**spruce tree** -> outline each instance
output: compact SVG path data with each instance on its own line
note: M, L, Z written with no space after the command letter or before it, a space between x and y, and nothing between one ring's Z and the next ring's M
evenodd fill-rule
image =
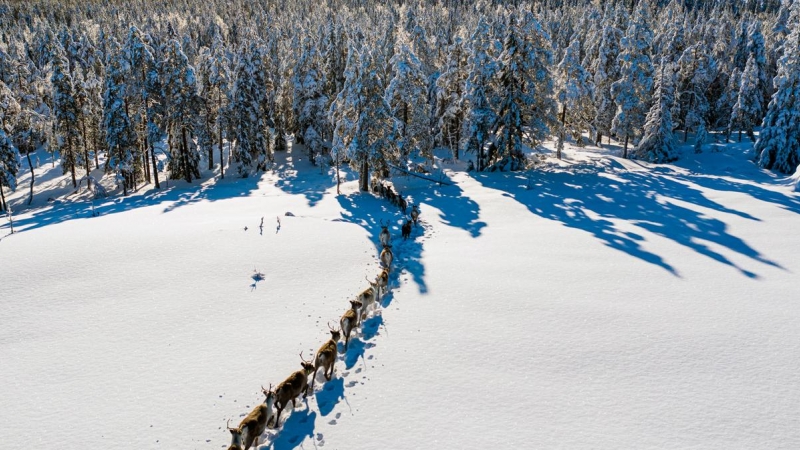
M759 159L759 164L765 168L789 174L794 173L800 164L800 2L795 1L791 8L788 22L791 30L787 37L783 55L778 62L778 73L774 80L775 91L769 104L760 135L755 145L755 152Z
M16 189L17 183L17 176L20 164L20 156L16 148L2 127L0 127L0 211L8 211L8 206L5 197L4 190L7 186L12 192Z
M449 148L454 158L459 160L459 151L461 143L461 134L466 113L465 96L465 91L467 75L467 54L463 40L458 36L453 43L448 47L446 64L443 72L436 82L436 113L437 129L436 140L439 145Z
M739 142L741 142L742 136L742 131L746 131L751 140L755 141L754 132L754 128L759 122L763 116L763 109L761 92L759 89L759 71L755 56L751 55L748 59L740 81L737 99L732 109L729 129L737 128L739 131Z
M200 177L199 168L199 154L190 136L193 126L198 103L197 92L197 82L194 68L189 63L188 58L184 53L181 45L177 40L173 39L167 43L162 69L164 95L167 107L167 119L178 146L177 154L173 152L172 157L169 162L170 176L174 179L182 178L189 182Z
M53 66L53 73L51 80L53 87L53 104L54 128L57 138L59 152L61 156L61 164L64 173L70 172L73 186L77 188L76 167L79 163L78 153L81 145L81 137L79 131L79 118L80 112L75 95L75 91L72 78L69 72L69 62L60 48L54 55Z
M593 124L596 131L595 143L600 146L602 135L611 135L612 122L616 112L616 104L611 90L612 84L620 78L620 67L619 62L620 48L623 32L612 23L606 23L603 28L601 41L598 50L598 56L592 65L595 89L594 94L596 113Z
M667 61L669 57L663 57L655 81L655 91L653 95L654 102L647 115L642 138L633 151L636 158L655 163L662 163L674 161L678 158L673 132L672 115L671 111L675 99L674 76L674 70L671 63Z
M638 137L644 124L651 93L653 68L649 53L652 37L652 33L646 19L648 14L646 3L642 2L637 10L622 42L622 51L620 58L622 62L621 79L612 84L612 95L617 105L617 110L612 123L612 131L618 139L624 139L623 150L623 157L627 159L627 151L629 140Z
M706 94L715 75L715 63L702 44L693 44L685 50L678 61L678 99L681 116L675 119L683 124L684 142L688 141L688 134L691 129L696 132L696 149L698 153L707 134L709 107L709 102Z
M581 49L580 42L575 35L570 45L566 50L563 58L557 68L557 98L560 105L559 119L560 125L557 147L557 157L561 159L561 152L566 134L570 134L576 141L577 145L584 146L582 134L585 131L591 131L593 118L597 115L593 101L594 93L594 85L589 74L580 63L580 57Z
M201 99L202 109L199 113L198 134L201 149L207 150L208 169L212 170L214 165L213 146L217 144L220 166L220 176L224 179L223 139L224 117L225 109L228 104L228 96L231 78L229 61L225 53L223 43L218 33L213 36L213 43L211 48L204 47L200 52L200 86L198 95Z
M103 126L108 153L106 171L113 171L123 188L123 195L127 195L128 190L134 187L136 144L135 128L128 114L125 102L127 89L126 80L127 64L120 54L113 55L113 51L106 63L105 85L103 101Z
M394 121L394 135L392 143L400 161L404 161L412 154L416 153L425 158L431 158L432 137L430 130L430 119L427 98L427 80L421 63L413 52L409 41L401 31L395 53L390 62L392 66L392 77L386 90L385 98Z
M466 110L464 125L462 146L467 153L475 153L477 161L477 170L482 171L487 167L488 161L485 149L487 143L491 142L496 124L497 118L489 99L494 97L495 88L494 81L499 69L496 58L492 53L496 42L493 37L490 24L481 18L470 40L471 44L467 64L467 76L464 101Z
M549 70L549 66L552 62L549 39L539 23L531 15L526 15L520 20L512 14L509 19L503 45L503 51L499 58L499 96L497 100L497 155L489 155L492 170L519 170L525 166L525 158L522 148L523 144L534 146L544 140L555 121L555 103L553 97L553 84Z

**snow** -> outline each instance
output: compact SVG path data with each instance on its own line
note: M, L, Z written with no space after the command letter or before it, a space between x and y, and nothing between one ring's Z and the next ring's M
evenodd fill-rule
M95 202L99 217L92 217L86 201L41 205L15 215L16 235L0 227L0 318L1 442L14 442L33 424L47 424L45 433L25 433L26 446L99 449L217 449L228 447L227 419L237 422L263 399L259 386L275 385L300 367L300 350L307 360L328 337L327 323L335 324L352 299L378 271L378 222L391 219L396 267L390 281L391 293L337 362L334 378L325 384L318 374L316 392L291 412L280 430L268 429L262 449L317 448L798 448L800 444L800 308L797 304L800 236L792 231L800 213L800 198L783 181L749 162L739 143L720 151L687 156L670 166L616 158L616 151L567 147L561 163L550 159L532 175L531 190L525 173L465 173L463 162L441 163L454 186L436 186L417 178L395 177L395 188L421 206L421 222L407 242L399 239L401 214L384 200L357 192L356 174L349 173L338 198L329 175L307 167L301 152L277 153L277 170L260 178L207 180L201 186L170 182L170 188ZM11 196L16 212L27 191L22 188ZM21 169L20 186L27 186L27 172Z

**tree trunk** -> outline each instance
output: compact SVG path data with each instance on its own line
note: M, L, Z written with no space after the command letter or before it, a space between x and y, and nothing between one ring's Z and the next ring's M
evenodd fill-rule
M222 119L219 112L218 113L218 126L219 150L220 170L221 178L224 179L224 168L223 145L223 132ZM218 90L218 111L221 110L221 90Z
M461 129L462 123L460 117L456 117L456 136L455 149L454 154L455 160L459 160L459 134Z
M149 144L149 139L145 141L150 149L150 154L152 162L152 171L156 189L160 189L160 185L158 175L158 171L156 158L153 146Z
M3 185L0 184L0 212L6 212L7 210L7 206L4 194L4 189Z
M81 120L83 140L84 160L86 173L87 183L87 189L91 189L90 165L90 161L88 149L88 142L86 138L86 131L85 120Z
M30 152L26 152L26 157L29 164L29 169L31 173L31 178L30 189L29 198L27 204L31 205L33 198L33 190L35 179L35 175L34 170L32 166L32 162L30 156Z
M209 171L213 170L213 137L212 135L211 143L208 149L208 169ZM206 119L206 129L210 134L211 128L211 126L208 119L210 111L207 110Z
M742 139L742 131L741 126L738 132L738 142L741 143Z
M602 138L602 133L598 131L596 134L595 145L600 147Z
M182 167L183 165L184 176L187 182L192 182L192 175L190 169L189 157L188 152L188 145L185 126L181 128L182 135L181 151Z
M560 133L561 145L557 145L557 157L560 161L562 158L562 150L563 144L565 140L565 126L566 110L566 106L564 103L562 106L562 110L560 114L560 119L562 126Z
M100 167L99 160L99 155L98 157L100 147L98 143L99 135L99 133L95 132L93 138L94 136L94 144L93 146L95 163L95 167L98 168Z
M362 164L360 172L359 180L360 190L365 192L369 191L369 182L368 184L369 176L369 164L367 159L365 158Z
M628 154L627 147L628 149L629 136L626 134L625 136L623 154L623 158L626 159L628 158Z
M69 151L71 156L70 169L73 186L73 188L77 188L77 183L75 166L76 164L75 150L72 143L72 139L70 137L68 140Z
M341 195L340 188L341 181L340 178L340 162L339 151L337 151L336 154L336 169L337 189L337 195Z

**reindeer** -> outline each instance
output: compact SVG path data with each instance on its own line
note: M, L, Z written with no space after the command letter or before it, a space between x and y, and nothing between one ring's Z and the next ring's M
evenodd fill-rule
M341 330L344 334L345 341L344 350L347 351L351 332L359 323L359 310L362 306L362 303L357 300L350 300L351 308L346 311L342 316L340 320L340 326Z
M403 240L405 240L410 237L412 226L412 221L413 220L409 219L402 225L401 232Z
M229 419L226 426L229 431L230 431L232 440L230 445L226 450L243 450L242 443L242 432L240 428L231 428L230 425L230 419Z
M393 255L391 247L384 247L380 254L380 259L384 267L388 270L390 270L393 259Z
M378 285L379 291L379 296L385 295L388 291L389 269L383 269L376 279Z
M330 380L333 373L334 367L338 352L337 343L340 338L340 331L333 328L328 325L331 335L331 339L324 343L319 349L316 355L314 366L314 373L311 385L311 391L313 392L316 376L318 368L322 367L326 380Z
M389 247L391 242L391 235L388 229L388 224L384 225L383 221L382 219L380 223L382 229L379 235L379 240L383 247Z
M291 401L294 409L296 405L296 397L302 393L304 398L306 398L308 385L308 376L314 369L314 365L309 361L304 360L300 352L302 369L297 371L292 374L285 380L279 384L275 391L275 403L277 410L274 426L276 427L279 425L279 421L282 410L286 407L289 401Z
M398 206L401 210L404 215L407 213L407 208L408 204L405 198L401 196L400 195L398 202Z
M387 187L386 190L386 196L389 201L393 204L395 204L396 195L394 191L391 187Z
M264 431L272 415L272 408L275 398L275 394L272 390L271 384L269 391L261 386L262 392L266 397L264 403L258 405L243 419L238 428L241 434L240 439L244 440L244 450L248 450L252 446L258 447L258 439Z
M359 324L363 320L367 318L367 315L370 308L372 306L377 302L379 293L379 286L378 282L371 282L365 275L365 278L371 286L363 291L357 296L357 300L362 304L360 317Z
M410 214L414 224L415 225L417 224L420 213L419 207L416 204L412 206L412 209Z

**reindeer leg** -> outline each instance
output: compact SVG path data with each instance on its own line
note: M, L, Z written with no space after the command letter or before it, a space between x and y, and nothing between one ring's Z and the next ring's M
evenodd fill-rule
M315 371L314 372L310 389L313 394L314 389L314 385L318 368L319 367L315 367ZM308 391L307 390L305 394L304 392L304 398L306 398L306 396Z

